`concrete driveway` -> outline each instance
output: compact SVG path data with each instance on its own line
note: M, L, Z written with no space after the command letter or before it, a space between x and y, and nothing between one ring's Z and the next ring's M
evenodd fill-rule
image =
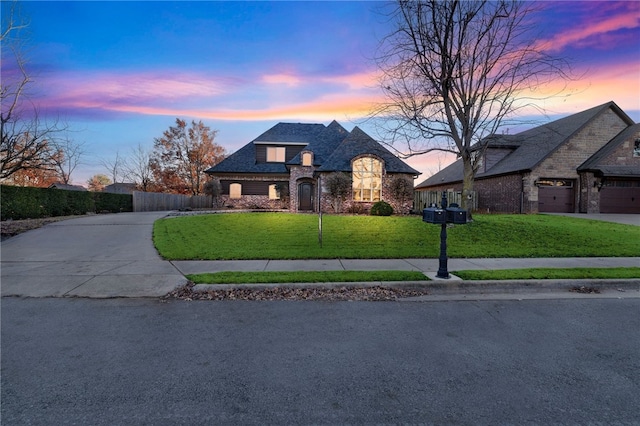
M154 221L166 215L166 211L165 212L127 213L89 216L57 222L6 240L1 245L1 296L59 297L67 296L107 298L112 297L146 297L161 296L186 283L186 279L170 262L162 260L156 251L151 240Z
M566 216L570 217L586 219L610 222L616 223L633 225L640 226L640 214L595 214L573 213L543 213L545 214Z

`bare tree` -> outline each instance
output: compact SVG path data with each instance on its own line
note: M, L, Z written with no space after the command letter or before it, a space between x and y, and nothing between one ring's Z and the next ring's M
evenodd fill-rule
M532 35L533 27L528 19L533 11L531 2L517 2L505 0L487 1L445 1L437 0L419 1L399 0L392 13L397 28L382 41L378 64L383 74L381 86L387 100L372 113L374 117L383 119L388 142L402 141L403 149L394 148L403 158L435 151L451 152L462 158L464 167L463 186L463 207L467 208L467 197L471 192L483 144L478 144L483 138L496 133L504 120L513 116L521 108L534 105L536 100L531 97L532 90L558 78L567 78L567 61L547 55Z
M99 163L109 172L111 179L112 183L116 183L123 182L118 180L119 176L122 180L124 177L126 165L126 159L122 157L118 151L116 151L115 155L112 159L108 159L102 158Z
M153 171L151 167L151 153L140 144L136 147L131 149L130 155L123 163L124 175L125 179L135 183L141 190L146 192L150 190L153 183Z
M71 181L71 176L77 167L81 162L85 154L84 146L84 142L76 142L67 135L63 137L54 139L52 143L53 152L50 158L51 163L58 175L62 183L69 184Z
M26 95L27 90L32 82L26 70L26 62L21 53L22 41L20 34L28 25L18 17L18 4L15 0L9 8L9 13L3 13L0 37L2 60L2 78L0 82L0 132L1 136L0 145L0 180L5 180L17 172L38 169L52 170L54 166L51 161L56 152L52 144L52 140L57 133L65 130L66 126L62 125L56 120L51 124L41 119L37 107L31 103Z

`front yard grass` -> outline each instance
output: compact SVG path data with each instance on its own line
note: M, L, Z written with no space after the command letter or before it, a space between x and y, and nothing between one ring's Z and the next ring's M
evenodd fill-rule
M569 268L565 269L553 268L533 268L517 269L495 270L468 270L451 272L464 280L509 280L550 279L625 279L640 278L640 267L615 267L613 268Z
M156 221L153 234L155 246L164 258L171 260L323 259L396 258L438 258L441 226L423 223L420 216L395 217L323 215L323 243L321 248L318 242L318 216L312 214L266 213L237 213L202 215L168 218ZM475 214L473 223L451 226L448 230L448 256L452 258L522 257L588 257L603 256L618 257L637 256L640 252L640 227L560 216L540 215L485 215Z
M194 274L185 276L195 284L246 284L269 283L313 283L336 282L366 282L389 281L424 281L429 279L424 274L418 271L285 271L281 272L270 271L266 272L225 272Z

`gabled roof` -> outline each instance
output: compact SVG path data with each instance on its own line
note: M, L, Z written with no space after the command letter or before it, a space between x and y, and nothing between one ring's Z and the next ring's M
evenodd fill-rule
M304 149L313 152L314 162L319 171L351 171L351 160L359 155L372 154L384 159L386 172L397 173L404 173L416 175L421 174L406 164L356 126L351 133L334 120L327 126L319 124L279 123L216 165L208 169L205 173L220 174L228 173L251 174L289 174L287 166L301 164L300 153L287 163L256 163L256 144L266 143L281 144L306 144Z
M280 122L253 140L253 142L295 143L310 143L316 139L317 135L327 128L322 124L290 123L286 123Z
M590 122L610 108L617 114L629 125L634 124L633 120L612 101L592 108L513 135L491 135L483 140L480 145L487 144L491 147L514 149L511 153L507 155L485 172L476 174L476 178L480 178L507 174L531 170L552 154L564 143ZM418 185L417 188L462 181L463 169L462 160L458 160L448 167L432 176Z
M336 121L334 120L318 134L315 140L305 147L305 150L313 152L313 161L316 166L323 164L341 143L350 133ZM293 165L297 165L301 164L301 154L297 154L290 162L286 164Z
M636 166L626 165L609 164L605 163L606 159L621 144L630 139L635 139L634 135L640 132L640 124L636 124L626 128L582 164L576 169L580 172L587 171L595 172L605 176L630 177L640 177L640 167Z
M321 133L326 127L322 124L286 123L280 122L232 154L216 165L206 170L206 173L228 173L277 174L287 174L288 170L284 163L256 163L256 156L255 143L295 143L308 144L316 140L317 135Z
M89 191L84 187L80 185L76 185L60 183L53 183L47 188L59 189L63 190L76 191Z
M357 156L371 154L384 159L386 171L390 173L405 173L414 175L418 175L421 173L406 164L359 128L356 126L351 132L334 151L328 159L317 169L320 171L338 171L351 172L352 168L351 161Z

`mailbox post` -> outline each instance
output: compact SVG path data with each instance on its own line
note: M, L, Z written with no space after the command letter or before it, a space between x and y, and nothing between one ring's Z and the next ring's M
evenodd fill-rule
M447 251L447 223L462 224L466 224L466 211L457 207L448 207L446 192L443 191L441 204L441 208L434 207L430 207L423 210L423 221L428 223L441 224L440 243L439 267L436 278L449 279Z

